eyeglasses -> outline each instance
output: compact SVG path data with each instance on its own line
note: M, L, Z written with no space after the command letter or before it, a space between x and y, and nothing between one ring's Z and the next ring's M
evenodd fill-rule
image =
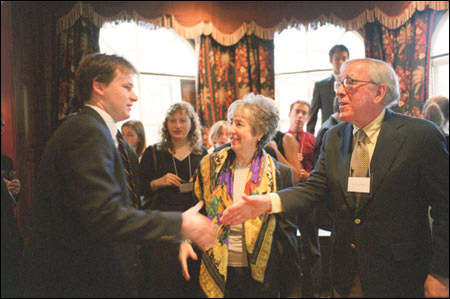
M349 77L347 77L341 82L336 81L335 84L335 91L337 92L338 89L341 84L345 85L344 86L344 89L349 89L353 88L354 85L359 82L364 83L375 84L375 85L379 84L371 81L369 81L353 79Z

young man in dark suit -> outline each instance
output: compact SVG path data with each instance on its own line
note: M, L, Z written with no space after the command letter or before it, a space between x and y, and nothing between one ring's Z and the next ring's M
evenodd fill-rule
M326 133L319 160L308 181L275 193L264 195L244 196L244 200L228 208L221 219L222 223L234 225L265 212L293 213L306 210L316 201L326 201L334 215L334 225L331 238L332 252L332 279L334 295L340 297L448 297L449 250L449 155L446 148L444 136L434 124L428 121L395 113L386 108L399 98L398 79L393 69L387 63L373 59L361 59L343 63L340 77L343 83L336 92L340 100L340 117L343 122L332 128ZM428 206L434 221L430 230Z
M91 54L82 59L75 75L75 88L78 99L83 106L80 112L62 122L49 141L42 156L38 180L40 188L33 205L34 229L28 254L30 275L25 290L25 296L51 297L138 297L138 265L136 244L144 244L154 241L175 241L181 238L188 238L205 250L214 244L216 231L212 228L208 219L197 212L202 206L196 206L184 213L174 212L144 211L135 209L124 169L126 162L122 160L118 147L121 142L117 132L116 123L129 118L132 105L138 100L133 90L136 70L128 61L115 55Z
M333 67L333 74L327 78L315 83L313 91L313 96L311 104L310 118L307 124L307 131L314 135L317 121L317 115L319 110L321 110L322 116L322 125L333 113L333 103L336 95L335 90L335 82L339 82L339 71L341 66L349 57L349 50L343 45L335 45L330 49L329 54L330 62Z

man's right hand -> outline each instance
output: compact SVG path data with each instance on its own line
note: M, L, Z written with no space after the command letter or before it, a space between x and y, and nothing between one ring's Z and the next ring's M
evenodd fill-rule
M199 212L203 205L203 201L201 201L193 207L186 211L182 213L182 218L181 233L183 238L190 240L196 244L201 250L206 251L213 247L216 243L217 239L218 228L212 224L211 220L199 213Z
M268 194L263 195L243 195L242 198L244 200L234 203L224 211L223 215L220 220L222 224L234 226L242 223L250 219L252 219L272 210L272 205L270 197Z

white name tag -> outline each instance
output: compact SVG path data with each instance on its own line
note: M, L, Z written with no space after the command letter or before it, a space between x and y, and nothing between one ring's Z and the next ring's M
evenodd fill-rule
M371 178L369 177L349 177L348 180L348 192L368 193L370 193L370 184Z
M179 189L181 193L191 192L193 189L193 184L191 183L182 183L184 184L180 184Z

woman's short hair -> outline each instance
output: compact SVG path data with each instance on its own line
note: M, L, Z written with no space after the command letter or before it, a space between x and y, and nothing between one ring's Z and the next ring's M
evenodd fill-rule
M393 68L387 63L383 61L375 59L369 58L359 59L348 60L343 63L340 70L344 70L344 68L351 64L361 63L365 63L368 74L371 81L377 84L384 84L386 87L386 93L382 101L386 107L394 105L398 100L400 96L399 83L398 78Z
M202 138L201 127L199 119L197 114L191 104L187 102L179 102L171 105L167 111L166 116L163 122L161 133L162 140L160 146L161 149L174 151L174 148L168 128L168 121L169 117L173 116L177 112L185 112L191 123L191 127L187 137L188 142L191 148L193 153L198 154L202 152Z
M208 136L208 140L211 146L216 147L215 145L217 141L217 139L222 133L224 128L225 128L228 126L226 121L224 120L219 120L211 126Z
M128 127L132 129L136 134L138 137L138 144L136 150L136 152L139 158L142 154L143 154L146 147L146 140L144 127L141 121L135 120L131 120L124 123L123 124L121 128L123 132L123 127Z
M262 148L272 140L275 135L278 126L279 118L278 108L275 104L274 100L262 95L256 95L251 93L246 95L241 99L236 101L231 104L228 110L228 122L231 122L235 115L236 114L241 115L249 120L252 127L252 133L254 136L260 133L263 133L263 135L257 144L258 148Z

